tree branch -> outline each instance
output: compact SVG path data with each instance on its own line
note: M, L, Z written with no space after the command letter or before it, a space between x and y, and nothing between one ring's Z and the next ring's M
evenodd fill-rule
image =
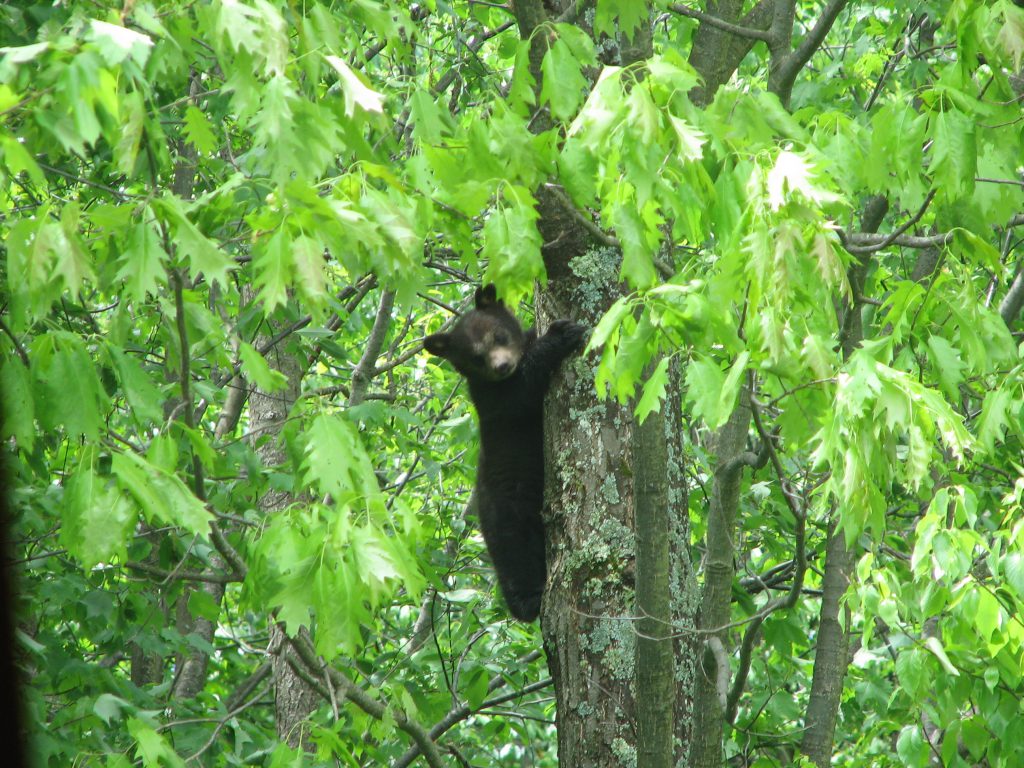
M10 338L19 357L26 368L30 367L30 361L26 352L9 327L0 319L0 329Z
M192 571L178 570L171 571L141 562L129 562L124 565L131 570L137 571L158 577L165 581L176 580L206 582L210 583L223 584L239 582L243 580L242 576L236 573L228 574L222 574Z
M774 91L780 95L785 94L783 103L788 105L793 85L800 71L815 53L834 24L839 14L845 7L849 0L830 0L822 12L814 26L795 49L783 58L779 66L776 77L777 81Z
M869 246L846 248L852 253L870 253L882 250L898 240L901 236L918 222L924 214L937 193L933 188L928 194L916 214L897 229L879 242ZM858 238L867 234L871 234L877 237L877 233L854 233L850 238ZM844 236L840 234L841 241Z
M846 249L853 254L871 253L878 250L877 245L889 239L891 235L864 233L854 233L846 234L840 233L840 239ZM887 244L919 249L924 248L941 247L948 243L953 237L952 231L928 236L914 236L902 235L897 237Z
M350 407L360 404L364 399L370 382L376 374L376 361L382 348L385 337L390 327L391 317L395 295L393 290L387 289L382 292L380 302L372 328L363 353L352 375L352 385L348 403Z
M1005 324L1009 327L1018 316L1024 303L1024 267L1017 272L1009 290L999 306L999 313Z
M422 726L408 717L404 711L386 705L371 696L334 667L327 664L320 659L308 639L301 637L288 637L288 641L314 680L305 682L315 685L316 676L326 674L328 679L350 701L365 713L378 720L391 719L399 729L408 734L415 743L431 768L445 768L445 764L433 740Z
M741 26L727 22L720 18L704 12L692 9L680 3L673 3L668 6L668 10L683 16L700 21L718 29L746 39L768 42L771 35L768 31Z
M429 733L431 739L435 741L442 735L457 724L482 711L546 688L554 683L550 677L543 680L533 683L522 688L484 701L476 708L471 708L468 704L464 704L452 710L440 721L432 727ZM393 764L392 768L407 768L417 756L421 755L419 744L415 744ZM507 683L503 678L499 678L502 686Z

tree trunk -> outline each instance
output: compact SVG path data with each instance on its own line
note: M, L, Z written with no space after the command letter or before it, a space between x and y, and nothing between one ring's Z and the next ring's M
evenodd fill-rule
M636 546L636 602L639 616L636 655L637 739L638 764L650 768L670 768L673 764L675 681L674 649L672 641L670 571L670 537L665 535L670 528L667 480L665 469L668 463L665 414L650 414L643 424L636 426L633 434Z
M690 688L693 668L690 644L679 628L692 627L693 588L688 556L689 530L681 461L678 377L672 378L666 407L639 430L629 407L594 400L592 360L569 360L550 392L545 416L548 580L542 612L543 637L556 693L560 764L565 766L618 765L638 759L639 739L675 764L685 756L690 732ZM617 296L618 254L596 250L572 263L573 275L551 284L538 300L538 316L547 322L557 317L570 317L592 326ZM639 605L636 598L636 517L640 503L648 529L658 539L654 571L642 575L660 586ZM638 633L651 636L658 655L637 666ZM636 618L645 608L653 616L661 615L642 630ZM675 642L675 659L665 636L683 636ZM648 700L637 707L637 685ZM655 711L658 721L639 723Z
M688 95L695 105L702 106L709 104L720 87L729 81L738 66L757 41L751 38L739 36L707 23L701 23L694 35L689 62L702 76L703 84L694 87ZM721 0L716 3L708 3L704 9L708 14L724 21L750 29L767 30L772 22L774 2L770 0L761 0L746 15L742 15L743 0Z
M635 752L636 734L633 725L636 715L632 684L635 671L635 628L632 619L634 576L634 513L632 481L625 469L632 466L632 433L634 425L630 410L611 401L595 402L592 367L587 362L567 360L551 391L545 417L546 469L548 580L542 610L544 644L556 693L559 764L567 766L613 766ZM573 318L592 326L613 301L607 286L615 284L616 260L602 266L609 270L596 304L582 305L565 280L542 297L545 319L570 316L569 306L581 307L586 314Z
M707 517L707 551L704 569L704 584L698 617L698 626L703 644L694 697L694 729L690 765L702 768L719 768L722 763L722 742L727 696L730 678L728 645L729 631L723 628L730 622L733 580L735 573L735 552L736 520L743 466L741 458L745 451L751 415L745 392L728 422L716 434L711 449L718 459Z
M279 438L289 412L298 398L304 366L302 361L288 351L286 338L267 352L266 358L270 368L285 375L287 382L286 388L270 393L254 388L249 397L250 440L264 467L272 467L287 460ZM272 617L268 617L270 632L268 648L272 656L272 670L275 686L275 718L277 735L293 747L312 747L305 739L301 724L319 703L319 696L294 670L288 661L290 646L282 631ZM296 500L290 493L270 489L259 501L259 507L264 514L271 515L284 509ZM268 336L257 339L256 346L266 343L280 328L269 326Z
M834 520L830 528L826 551L826 564L822 587L822 597L812 685L806 713L806 728L800 749L816 766L828 766L831 761L834 733L849 655L849 636L839 618L840 602L848 586L854 558Z
M816 766L827 766L831 762L834 734L845 674L849 659L849 635L839 617L839 604L848 587L853 567L853 556L834 518L830 525L826 549L817 640L811 690L806 711L806 728L800 749ZM840 341L844 359L848 358L863 340L863 325L859 305L854 303L840 308ZM860 228L865 232L877 232L888 210L888 201L882 196L875 196L865 206ZM856 297L862 296L869 265L866 258L851 266L848 272L852 295Z

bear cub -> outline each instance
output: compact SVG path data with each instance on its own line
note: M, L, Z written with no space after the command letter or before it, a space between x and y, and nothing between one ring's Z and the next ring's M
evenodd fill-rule
M480 426L480 447L475 491L480 525L508 610L517 619L530 622L538 617L546 576L545 542L542 516L544 482L543 429L543 401L553 375L563 359L582 350L588 330L569 320L555 320L543 336L538 337L534 328L525 332L515 317L497 297L495 287L491 283L475 292L475 308L462 316L451 332L429 335L423 342L428 353L447 359L467 381Z

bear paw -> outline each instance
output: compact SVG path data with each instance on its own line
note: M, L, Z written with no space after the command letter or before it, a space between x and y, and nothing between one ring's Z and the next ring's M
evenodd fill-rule
M565 343L566 347L574 351L582 351L589 336L589 329L571 320L565 319L560 319L552 322L547 333Z

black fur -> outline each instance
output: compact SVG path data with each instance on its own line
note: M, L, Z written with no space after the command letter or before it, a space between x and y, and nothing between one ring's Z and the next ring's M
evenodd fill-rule
M465 314L450 333L431 335L424 340L427 351L449 360L467 379L471 398L478 412L481 440L476 488L479 522L507 605L514 618L530 622L538 616L546 577L545 543L542 516L544 479L543 432L543 402L553 374L563 359L583 348L587 329L568 320L556 320L539 339L534 330L524 333L514 315L497 299L493 284L476 291L475 309Z

